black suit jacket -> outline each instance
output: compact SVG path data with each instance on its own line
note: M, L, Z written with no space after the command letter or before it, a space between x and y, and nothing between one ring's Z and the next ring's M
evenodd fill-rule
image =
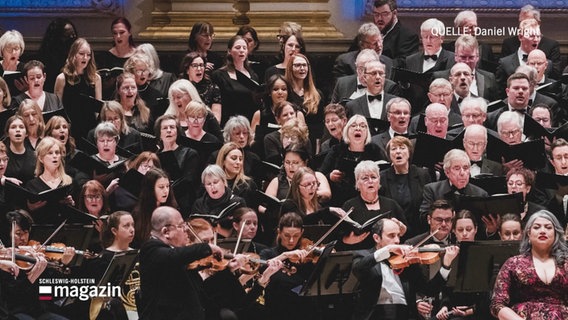
M408 130L409 134L416 134L419 132L426 132L426 127L424 119L425 115L422 113L413 117L412 118ZM448 115L448 130L456 127L463 123L460 115L456 113L451 109Z
M453 197L452 190L448 180L441 180L443 181L433 182L424 186L423 201L420 207L420 214L423 219L426 216L430 209L431 204L436 200L443 199L449 200L451 201ZM466 195L477 196L488 196L488 194L485 190L470 183L468 183L464 189L462 193Z
M352 100L348 98L357 90L357 74L345 76L339 78L336 83L332 94L331 103L345 103ZM395 96L400 96L401 90L398 84L393 81L389 79L385 79L384 91Z
M562 73L562 62L559 42L553 39L545 37L542 37L537 48L543 51L546 55L547 59L551 60L552 65L549 64L549 69L551 66L550 74L549 74L552 78L557 79ZM507 38L503 40L501 51L501 56L505 57L513 53L517 54L516 53L520 46L520 42L517 36Z
M495 75L493 73L477 68L475 72L475 77L477 82L478 92L478 96L484 98L489 101L492 101L498 98L497 83L495 79ZM450 70L437 71L432 74L432 80L439 78L449 79L450 74Z
M444 70L449 69L455 64L455 58L453 53L442 48L435 65L430 70L422 71L424 59L423 58L424 52L421 51L406 57L405 62L405 68L415 72L426 73Z
M481 169L480 173L483 174L491 174L494 176L502 176L504 173L502 164L498 162L489 159L483 156L482 161Z
M353 312L351 320L365 320L370 318L377 301L382 285L383 279L381 265L384 262L377 263L374 257L375 248L371 249L354 251L352 270L359 281L359 287L360 293ZM416 316L416 292L423 293L432 296L439 292L445 282L443 278L439 273L429 281L422 275L419 265L414 264L409 267L405 268L399 276L401 281L406 300L411 317ZM376 315L378 319L382 319L381 315Z
M503 96L505 93L505 89L507 86L507 80L510 75L514 73L516 69L520 66L519 58L516 51L511 54L500 59L495 74L495 76L499 89L498 95ZM545 71L545 75L551 76L552 70L552 64L549 60L549 65Z
M506 99L501 102L505 105L504 106L487 114L487 118L485 124L487 128L492 130L497 131L497 122L500 115L504 112L509 110L508 104Z
M418 213L423 197L423 189L425 185L431 182L430 174L427 169L421 168L411 164L409 167L408 180L411 197L411 203L407 208L403 208L406 219L408 223L407 225L408 229L404 237L411 237L423 231L425 226L421 225L420 217ZM394 168L392 167L380 172L381 186L379 193L380 194L392 199L394 194L398 193L398 186L396 183L396 176Z
M360 114L367 118L371 117L370 115L368 103L367 95L364 95L354 100L350 101L346 104L346 109L348 117L350 117L355 114ZM381 116L381 120L387 120L386 104L392 99L396 97L387 93L383 93L383 104Z
M188 263L211 255L211 250L208 244L197 244L189 246L172 248L160 240L152 238L145 242L140 251L140 271L142 304L143 308L139 311L141 319L166 320L174 319L178 320L185 319L205 319L204 311L198 294L199 290L196 283L190 277L186 268Z
M406 56L408 56L418 51L420 42L417 34L411 30L403 26L399 20L387 34L383 34L383 49L382 54L389 57L395 61L395 65L399 65L399 61L402 62Z
M349 75L357 74L356 69L356 59L360 51L359 50L355 51L351 51L346 53L341 54L336 58L333 69L333 74L334 78L338 78ZM390 78L391 70L393 66L393 60L387 56L381 55L378 60L385 65L386 78Z

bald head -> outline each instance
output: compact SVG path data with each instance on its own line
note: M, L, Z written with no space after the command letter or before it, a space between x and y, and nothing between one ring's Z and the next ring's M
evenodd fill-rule
M441 138L445 138L447 133L448 119L448 110L445 105L438 103L432 103L426 108L425 115L425 124L427 128L427 133Z
M537 82L541 82L543 80L544 74L548 66L548 60L546 55L542 50L538 49L533 49L528 55L527 61L527 65L534 67L537 71Z
M152 214L151 221L152 231L160 232L161 229L165 226L173 223L174 218L180 215L179 211L174 208L166 206L160 206L154 210Z
M473 80L473 75L472 70L466 63L459 62L454 65L451 69L449 78L452 85L452 87L456 94L463 98L467 97L469 94L469 89L471 84Z

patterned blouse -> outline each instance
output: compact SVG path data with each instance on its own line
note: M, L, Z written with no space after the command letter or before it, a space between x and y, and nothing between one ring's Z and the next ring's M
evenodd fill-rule
M491 305L491 312L495 317L503 307L509 307L519 315L526 319L538 319L555 320L568 319L568 260L564 261L563 265L556 265L556 271L550 284L545 284L539 277L536 272L531 255L520 255L509 258L501 268L496 280Z

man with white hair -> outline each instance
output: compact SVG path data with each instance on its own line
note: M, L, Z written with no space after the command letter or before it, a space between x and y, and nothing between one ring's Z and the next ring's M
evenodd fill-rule
M373 23L365 23L360 26L357 36L358 49L340 55L336 58L333 70L333 74L335 78L339 78L343 76L351 75L357 73L356 58L361 51L365 49L371 49L375 51L379 57L379 60L386 66L385 70L389 79L390 73L394 61L390 58L382 55L383 43L383 39L379 28Z
M459 114L452 109L457 109L457 102L454 97L451 83L445 79L440 78L434 80L429 87L429 91L427 95L430 102L429 104L436 103L442 104L446 107L448 116L447 127L452 128L459 126L461 123L461 119ZM409 131L411 134L415 134L420 131L424 132L427 130L423 119L424 115L420 114L413 117L409 127Z
M522 143L523 137L523 127L520 116L517 112L513 111L504 111L500 116L497 123L497 131L501 140L510 145L518 144ZM514 159L510 161L505 163L503 159L503 165L506 172L513 168L521 168L524 164L522 160Z
M550 75L554 78L559 77L562 71L561 67L562 63L561 59L560 46L559 42L553 39L543 36L542 36L538 44L537 48L543 51L550 60L552 61L553 65ZM516 53L520 46L519 36L513 36L508 38L504 39L501 49L501 57L505 57L514 53ZM531 5L526 5L521 8L519 15L519 23L524 20L529 19L533 19L537 21L538 25L541 25L541 16L540 11Z
M442 48L442 44L444 40L445 30L445 26L439 19L432 18L423 22L420 28L420 35L423 48L423 52L419 52L406 57L405 62L405 68L412 71L423 73L432 72L449 69L455 62L454 54L453 53Z
M461 117L463 125L466 129L469 126L474 124L483 125L487 118L487 104L484 98L477 97L468 97L463 100L460 106Z
M355 62L356 68L356 74L344 76L339 78L336 83L332 94L331 103L339 103L343 104L366 94L366 86L364 70L365 64L370 61L380 61L379 56L373 49L363 49L358 54ZM398 96L400 93L400 87L393 81L386 78L384 86L385 92Z
M487 130L484 126L477 124L473 124L465 128L463 143L464 149L470 160L470 174L472 178L480 174L491 174L495 176L499 176L503 175L503 168L501 164L485 157L485 153L487 145Z
M355 114L360 114L367 118L372 118L384 120L387 120L386 105L390 99L394 98L395 96L384 92L385 74L385 66L379 61L370 61L365 64L364 70L365 82L367 86L367 93L359 98L349 101L346 105L346 110L349 118Z
M465 151L457 149L452 149L445 154L443 162L443 167L447 180L430 183L424 186L423 201L420 207L420 214L422 218L428 214L430 207L434 201L442 199L453 201L455 193L473 196L488 196L487 192L481 188L469 183L470 175L470 159Z

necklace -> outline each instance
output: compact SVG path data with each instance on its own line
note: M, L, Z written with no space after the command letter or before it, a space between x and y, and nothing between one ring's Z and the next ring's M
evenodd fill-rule
M368 205L372 205L377 203L379 199L378 195L377 194L376 198L371 201L369 201L365 200L362 196L361 199L363 199L364 203Z

